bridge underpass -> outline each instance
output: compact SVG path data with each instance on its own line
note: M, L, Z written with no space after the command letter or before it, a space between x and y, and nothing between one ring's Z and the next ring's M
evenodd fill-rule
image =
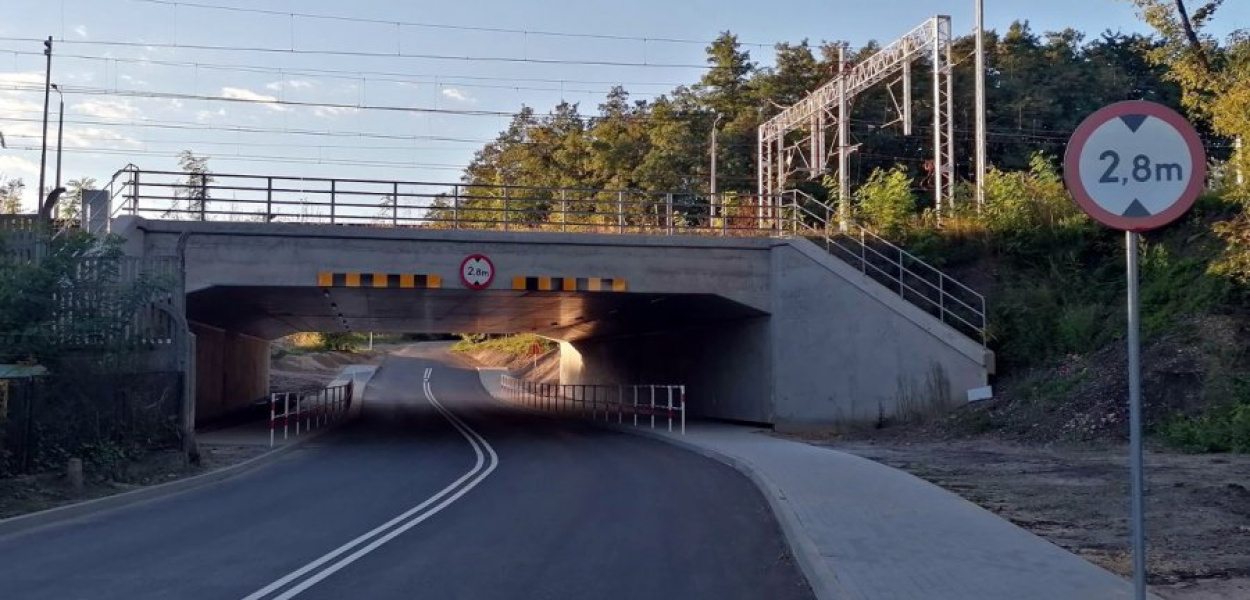
M974 339L806 239L778 234L757 237L577 233L376 227L264 222L182 221L120 217L113 229L124 236L131 255L179 256L185 267L187 315L196 336L197 416L208 419L263 397L267 386L268 341L296 331L538 333L560 342L561 382L601 384L675 382L686 384L691 415L765 423L791 429L870 421L922 402L961 400L969 389L984 386L993 357ZM458 276L462 260L479 253L494 262L495 277L486 290L469 289Z

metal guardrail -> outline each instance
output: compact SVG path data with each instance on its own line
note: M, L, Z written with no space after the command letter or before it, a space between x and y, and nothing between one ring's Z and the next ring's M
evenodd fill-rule
M985 297L971 288L859 224L848 222L844 227L837 222L837 210L802 192L788 191L783 209L790 218L785 219L794 235L807 238L824 247L829 253L885 286L912 304L934 316L964 334L979 340L985 347L987 322Z
M538 410L608 422L625 423L626 417L630 417L633 425L648 424L652 429L656 428L657 417L666 420L668 432L673 432L675 422L681 434L685 435L686 410L684 385L616 385L556 384L527 381L504 375L500 383L512 402Z
M272 448L276 442L277 429L281 426L283 442L289 438L293 423L294 437L298 438L303 433L307 433L340 420L350 408L353 399L352 382L335 386L327 387L314 392L274 392L269 395L269 444ZM282 413L277 412L278 405L282 405Z
M110 184L114 216L125 214L168 220L274 222L441 229L474 229L682 235L755 236L779 234L787 228L778 217L780 199L730 193L713 195L679 192L515 186L269 176L215 173L199 178L175 171L145 171L131 165L117 172Z

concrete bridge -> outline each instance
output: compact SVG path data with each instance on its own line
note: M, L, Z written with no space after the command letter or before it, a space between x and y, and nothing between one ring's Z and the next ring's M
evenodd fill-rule
M177 208L189 195L166 175L135 171L112 196L121 210L111 224L134 256L179 256L185 267L186 314L195 335L197 416L220 415L266 394L269 340L298 331L536 333L559 341L563 383L682 382L693 415L766 423L793 429L872 420L932 404L962 402L968 390L985 385L994 360L983 344L984 304L978 295L864 231L831 231L824 207L798 195L756 200L605 191L434 188L435 184L301 179L301 214L283 210L295 201L278 197L292 188L280 179L214 175L215 190ZM485 255L493 265L491 282L477 290L461 278L462 263L471 255Z

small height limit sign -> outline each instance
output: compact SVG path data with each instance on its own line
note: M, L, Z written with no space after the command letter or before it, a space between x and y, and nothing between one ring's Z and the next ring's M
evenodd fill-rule
M1186 119L1168 107L1145 101L1128 101L1107 106L1085 119L1070 138L1065 157L1065 182L1076 203L1093 219L1111 228L1126 231L1127 329L1132 544L1134 600L1147 600L1144 503L1145 476L1143 460L1138 262L1138 233L1165 226L1186 214L1204 189L1206 176L1206 154L1199 136Z
M463 260L460 267L461 282L470 289L481 290L488 288L494 278L495 272L494 266L489 258L481 254L473 254Z

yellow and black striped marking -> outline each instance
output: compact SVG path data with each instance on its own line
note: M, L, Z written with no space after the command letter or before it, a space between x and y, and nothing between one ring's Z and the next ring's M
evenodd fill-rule
M619 278L600 278L596 277L586 278L552 277L514 277L512 289L528 291L571 291L608 292L622 292L627 291L627 284L625 279Z
M319 272L318 277L318 286L325 288L337 287L358 288L434 289L442 289L442 279L440 275L424 274L404 274L382 273L352 272Z

